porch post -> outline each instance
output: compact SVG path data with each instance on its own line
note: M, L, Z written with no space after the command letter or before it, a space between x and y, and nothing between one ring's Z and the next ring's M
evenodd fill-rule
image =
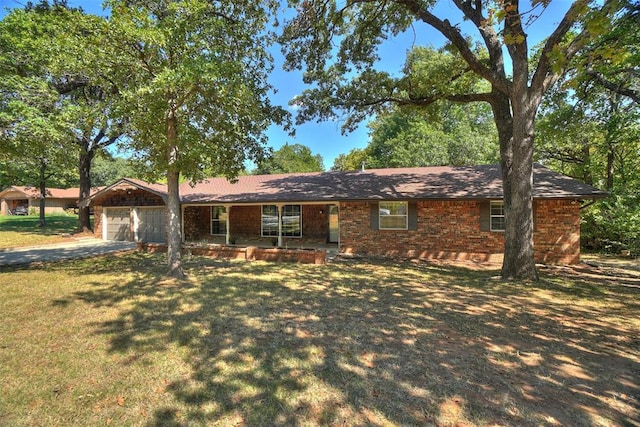
M184 244L186 242L186 238L184 228L184 218L185 206L181 204L180 207L181 216L180 214L181 232L181 242ZM165 206L165 214L168 214L166 204ZM166 228L166 223L165 226Z
M278 247L283 247L282 230L282 205L279 204L275 206L277 206L278 216Z
M231 205L224 205L226 212L226 245L230 245L231 236L230 231L230 217Z

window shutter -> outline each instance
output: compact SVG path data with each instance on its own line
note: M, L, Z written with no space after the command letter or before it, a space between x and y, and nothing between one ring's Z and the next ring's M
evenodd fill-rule
M413 201L409 201L408 204L408 230L417 230L417 202Z
M370 202L370 225L372 230L379 230L379 206L378 202Z
M480 216L479 220L480 222L480 231L490 231L491 227L490 222L490 201L480 201Z

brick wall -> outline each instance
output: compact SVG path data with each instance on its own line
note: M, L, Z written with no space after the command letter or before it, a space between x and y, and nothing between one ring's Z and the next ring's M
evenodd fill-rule
M103 210L102 206L98 205L97 205L93 207L94 217L94 225L93 223L94 234L96 238L101 239L103 238L102 227L102 214Z
M340 251L344 253L387 256L485 261L497 260L504 250L504 233L480 230L480 201L422 201L417 203L417 230L375 230L370 227L370 205L366 202L349 202L340 204ZM536 201L536 229L534 236L536 261L548 263L573 263L579 261L579 203L567 200Z
M536 214L536 224L534 236L536 262L549 264L573 264L579 262L580 256L580 202L572 200L544 200L537 201Z

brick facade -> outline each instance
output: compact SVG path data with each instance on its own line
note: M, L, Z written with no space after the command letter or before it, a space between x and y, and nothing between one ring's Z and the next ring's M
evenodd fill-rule
M417 219L416 230L380 230L372 228L370 219L371 215L371 202L346 202L340 204L340 251L344 253L397 257L489 261L504 253L504 233L480 230L480 201L421 201L417 203ZM536 225L534 233L535 257L537 262L568 264L578 262L580 250L579 241L580 230L579 203L571 200L536 200Z
M340 251L344 253L394 257L450 259L484 261L497 260L502 254L504 246L504 232L482 231L480 221L482 201L476 200L438 200L416 202L416 215L415 230L380 230L371 224L372 206L378 202L343 202L339 204L340 230ZM552 264L569 264L578 262L580 254L580 205L578 201L569 199L535 201L535 224L534 235L535 257L537 262ZM230 235L240 240L240 244L271 246L273 237L261 237L261 205L237 205L229 208ZM161 197L142 190L118 190L94 201L94 228L96 237L102 238L102 215L104 207L124 207L163 206L164 202ZM306 244L325 243L328 237L329 204L304 204L302 208L303 238L283 238L286 247L302 247ZM184 229L186 242L204 240L223 244L226 236L211 236L210 231L210 206L186 206L184 210Z

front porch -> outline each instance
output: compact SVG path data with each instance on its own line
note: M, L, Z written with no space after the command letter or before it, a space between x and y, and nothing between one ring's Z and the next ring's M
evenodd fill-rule
M195 205L184 205L182 209L184 244L203 246L217 245L247 247L291 249L320 249L338 252L339 246L339 225L337 204L316 204L234 205L227 204Z

